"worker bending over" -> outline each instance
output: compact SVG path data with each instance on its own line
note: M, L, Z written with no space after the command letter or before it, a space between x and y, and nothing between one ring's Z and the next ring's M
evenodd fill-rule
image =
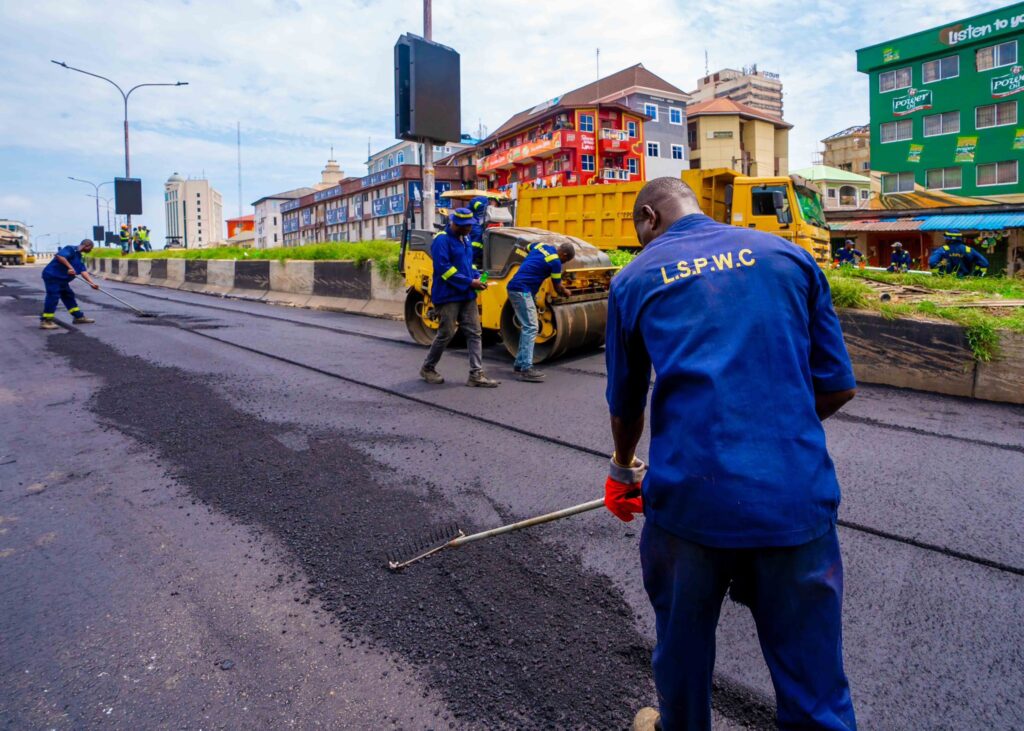
M469 201L469 208L473 216L473 222L470 234L470 240L473 256L473 269L478 270L483 270L483 253L484 249L483 236L486 225L487 210L489 201L485 196L477 196Z
M78 305L70 283L79 274L94 290L99 288L87 271L82 255L92 251L94 243L86 238L77 247L71 245L60 248L42 272L46 293L40 327L48 330L58 328L54 321L58 302L62 301L76 324L86 324L95 322L93 319L86 317Z
M853 240L846 239L843 247L839 249L836 255L836 264L840 266L856 266L864 257L863 253L855 248Z
M493 388L498 386L499 382L488 378L483 371L482 358L482 332L475 292L487 289L472 265L472 250L468 238L474 217L469 209L459 208L451 213L445 230L435 235L431 248L433 267L431 298L440 325L420 371L420 376L430 384L442 384L445 380L435 369L457 329L461 329L465 335L469 354L470 371L466 386Z
M626 522L642 511L646 519L639 545L644 583L655 613L657 642L652 659L661 712L643 708L634 721L634 729L709 730L716 627L725 594L750 608L776 692L778 728L854 730L855 717L843 664L841 622L843 572L836 526L840 491L822 423L855 395L855 382L826 278L809 253L774 235L718 223L703 215L692 190L676 177L651 180L639 194L632 213L642 252L611 281L607 329L607 393L614 448L604 501L609 510ZM652 368L657 375L651 397L649 471L634 455L643 430Z
M550 279L557 296L566 297L570 294L562 282L563 264L573 259L575 255L575 248L570 242L560 244L557 248L538 243L532 245L528 254L507 286L508 298L521 326L519 343L514 368L519 380L536 383L544 380L545 374L533 367L534 346L538 330L538 316L536 304L536 297L545 280Z
M962 278L969 276L985 276L989 265L988 259L975 249L964 244L962 232L946 232L944 236L945 243L934 251L929 258L929 267L937 273L956 276Z
M901 273L906 273L909 269L912 263L909 253L905 251L901 242L897 241L892 246L893 250L891 256L890 264L886 271L890 272Z

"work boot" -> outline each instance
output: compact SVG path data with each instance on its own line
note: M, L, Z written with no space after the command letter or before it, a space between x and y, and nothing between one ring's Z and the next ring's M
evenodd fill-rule
M477 372L471 373L466 383L467 386L471 387L494 388L498 387L501 383L499 381L488 378L481 370Z
M58 329L58 325L51 319L42 319L40 322L40 329L51 330Z
M86 316L80 316L82 317L77 317L73 319L74 324L78 325L83 324L90 324L95 323L95 320Z
M545 380L546 376L543 372L532 367L525 370L518 371L517 376L520 381L535 383L539 383Z
M423 366L420 371L420 377L428 383L433 385L444 384L444 378L434 369Z
M651 707L644 707L639 710L634 718L631 731L661 731L660 714L657 710Z

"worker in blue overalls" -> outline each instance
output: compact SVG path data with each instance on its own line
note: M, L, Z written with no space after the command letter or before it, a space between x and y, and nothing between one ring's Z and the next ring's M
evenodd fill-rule
M969 276L986 276L989 264L988 259L975 249L965 244L963 240L963 234L959 232L944 232L944 244L935 250L929 258L929 267L938 274L953 275L962 278Z
M475 292L485 290L487 286L472 267L472 251L468 238L473 220L471 210L460 207L449 214L449 223L444 230L435 235L431 247L433 273L430 297L439 323L439 327L420 371L421 378L431 384L442 384L445 380L435 369L448 344L460 328L465 335L469 356L470 371L466 386L493 388L500 383L485 376L482 363L482 331Z
M62 301L76 324L85 324L94 323L93 319L86 317L78 305L70 284L75 277L80 275L94 290L99 288L88 273L82 255L91 251L94 243L86 238L77 246L70 245L60 248L42 272L46 293L40 327L47 330L58 329L54 320L58 302Z
M607 509L626 522L642 511L646 519L639 545L644 583L655 612L657 640L652 662L660 709L640 709L633 729L710 730L716 626L725 594L750 608L776 692L778 728L854 730L855 716L843 663L841 623L843 572L836 527L840 491L822 423L855 395L855 381L826 278L809 253L774 235L717 223L703 214L692 190L676 177L649 181L636 198L632 217L643 251L612 280L607 323L607 394L614 446L605 493ZM657 374L651 397L649 470L635 455L642 434L652 369Z
M472 213L474 221L470 233L470 241L473 251L473 268L479 271L483 269L483 255L484 249L483 236L486 225L487 210L489 201L485 196L477 196L469 201L469 208Z
M892 245L892 250L890 264L886 271L897 273L906 273L912 265L912 260L910 255L903 247L902 243L898 241Z
M528 254L507 286L508 299L521 326L519 344L514 365L514 369L519 380L536 383L544 381L545 375L533 366L534 347L538 329L538 318L536 298L540 288L547 279L551 279L556 295L567 298L570 294L562 281L563 265L575 257L575 247L566 241L556 247L537 242L531 246Z
M850 239L846 239L842 248L837 251L835 263L839 266L856 266L863 258L863 253L855 248L854 241Z

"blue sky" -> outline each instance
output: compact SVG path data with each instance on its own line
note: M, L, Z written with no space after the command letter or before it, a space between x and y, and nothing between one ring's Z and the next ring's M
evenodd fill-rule
M342 168L351 175L364 175L368 138L377 150L393 140L392 46L401 32L422 32L421 0L132 0L37 0L4 3L0 16L5 38L0 50L0 215L32 223L41 250L90 235L96 212L90 186L67 180L67 175L99 182L123 174L122 103L115 89L104 82L58 68L52 58L110 77L127 88L137 83L187 81L189 87L140 89L130 99L132 173L144 180L144 216L158 246L164 236L162 184L171 173L208 178L223 195L225 217L238 214L235 127L241 121L244 213L258 197L315 182L332 146ZM493 130L513 113L593 80L598 46L603 75L639 62L683 90L695 89L707 50L711 70L753 64L782 75L787 121L791 122L791 168L809 164L821 138L848 125L867 122L867 84L855 68L855 49L1008 4L986 0L825 1L683 2L664 0L558 0L554 2L434 0L434 38L462 53L462 127L475 132L479 123Z

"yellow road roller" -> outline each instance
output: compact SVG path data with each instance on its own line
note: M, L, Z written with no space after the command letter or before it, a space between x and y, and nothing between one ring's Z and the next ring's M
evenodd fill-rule
M574 259L566 264L562 282L570 292L570 297L557 297L549 279L537 294L539 330L536 342L534 361L538 363L582 350L598 348L604 344L608 295L611 278L618 268L612 265L607 254L581 239L537 228L496 227L485 230L483 264L487 277L487 289L478 293L477 301L485 338L497 336L513 357L518 349L520 325L508 300L506 287L534 243L547 244L554 248L563 243L571 243L577 251ZM400 266L406 282L405 322L412 339L421 345L430 345L440 324L430 298L433 269L430 248L435 232L411 229L403 239Z

